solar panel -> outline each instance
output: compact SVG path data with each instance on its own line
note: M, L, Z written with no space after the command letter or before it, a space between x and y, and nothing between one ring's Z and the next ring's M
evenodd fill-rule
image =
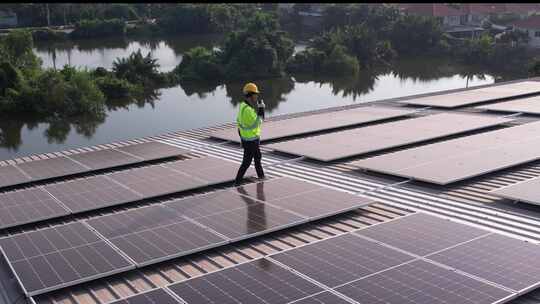
M427 257L430 259L474 275L506 287L519 292L540 285L540 251L537 245L529 243L512 238L496 234L486 236Z
M24 183L30 181L30 178L23 174L16 166L12 165L8 165L4 166L0 166L0 187L4 187L14 185L21 183Z
M16 235L0 239L0 244L7 259L18 278L27 296L32 296L52 290L112 274L121 271L133 268L134 266L80 222L65 225Z
M322 288L283 268L265 259L261 259L234 267L212 273L172 285L168 288L181 298L188 304L233 303L268 304L288 303L321 292Z
M297 304L349 304L350 302L332 293L328 292L323 292L303 299L295 302L293 303Z
M183 218L170 209L158 205L92 219L86 222L132 259L140 266L158 262L165 259L169 259L213 246L225 243L226 240L204 228Z
M60 216L68 215L70 213L64 208L46 192L40 188L32 188L15 191L2 193L0 195L0 228L6 228Z
M476 108L495 111L506 112L524 113L531 114L540 114L540 96L536 96L532 97L513 100L482 106Z
M363 304L377 304L381 303L390 304L416 303L443 304L453 303L472 304L493 304L512 296L510 292L468 277L424 261L418 260L345 285L335 290Z
M488 232L476 228L442 219L422 213L419 213L408 216L384 224L368 227L357 232L356 233L401 249L411 253L423 256L445 248L459 244L487 234Z
M537 190L539 186L540 182L540 178L536 178L529 180L500 188L490 192L490 194L493 194L497 196L513 200L518 201L539 205L540 203L540 196Z
M371 241L365 240L350 234L346 234L341 236L304 246L288 251L272 255L272 258L315 280L324 284L330 287L334 287L378 272L401 264L414 259L414 257L383 246Z
M538 158L535 149L524 149L523 147L532 147L540 138L540 122L536 122L474 135L387 154L352 162L351 165L379 172L412 178L440 184L445 184L484 174L533 160Z
M402 103L418 105L433 106L447 108L451 108L479 103L506 98L521 96L540 92L540 83L533 81L525 81L523 82L515 83L495 86L469 90L452 93L448 93L404 100L400 101Z
M74 160L81 163L90 168L94 170L119 166L140 162L141 160L137 158L128 155L128 154L117 151L113 149L106 149L104 150L94 151L70 155L69 157Z
M131 297L110 303L111 304L175 304L180 302L178 301L163 289L154 289L154 290L136 295Z
M262 201L270 201L296 195L307 192L321 189L321 187L312 183L285 177L284 178L280 178L263 181L261 182L248 184L237 187L237 191L242 194L249 196Z
M180 148L167 144L159 142L146 142L144 143L135 144L122 147L115 148L115 149L135 156L145 160L151 160L155 159L171 157L181 155L179 154L184 154L190 151L185 149Z
M199 187L205 185L206 182L191 177L160 165L151 166L127 170L110 174L109 177L114 180L143 195L145 197L150 197L178 192Z
M264 123L261 135L261 141L270 140L285 137L310 133L320 131L372 122L399 117L411 114L414 111L385 107L374 107L370 106L353 109L344 110L298 117L275 121L269 121ZM218 131L211 134L212 138L213 137L236 142L240 142L237 127L227 129Z
M166 164L165 166L182 172L194 178L206 181L209 184L216 184L230 181L235 178L237 172L240 166L241 165L224 160L211 157L206 157L204 158L198 158L175 162L176 163ZM255 172L251 166L244 176L251 176L255 174Z
M458 113L442 113L422 117L343 131L289 141L271 144L266 146L278 151L303 156L322 161L331 161L343 158L402 146L439 138L498 125L509 121L511 119Z
M44 186L45 191L46 190L59 200L73 212L81 212L106 207L137 200L142 199L142 196L125 187L114 182L105 176L96 176L92 177Z
M373 199L364 198L344 192L326 188L321 188L321 189L309 192L305 192L297 195L271 201L269 204L283 208L311 218L319 218L353 209L359 208L368 204L373 203Z
M198 222L232 239L249 237L263 232L267 232L288 226L305 222L302 217L298 216L286 211L261 203L253 203L237 209L196 219Z
M34 180L38 180L61 176L73 174L88 171L88 169L72 160L66 157L58 157L56 158L44 159L27 162L16 165L27 174Z

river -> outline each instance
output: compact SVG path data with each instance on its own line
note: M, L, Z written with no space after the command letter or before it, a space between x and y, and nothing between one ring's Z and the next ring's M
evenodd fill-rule
M229 83L225 85L216 86L211 84L187 85L159 90L159 94L152 101L109 107L104 121L75 124L65 123L52 125L41 120L28 117L12 117L2 119L0 123L0 159L7 159L39 153L50 152L158 134L173 131L204 127L234 121L242 83ZM392 70L377 72L363 72L357 78L321 79L315 76L271 80L258 82L268 109L268 116L297 112L423 93L494 83L497 78L508 80L524 77L520 75L504 75L474 70L446 60L425 58L401 60ZM147 41L132 41L120 39L90 40L78 43L66 43L51 45L36 45L35 51L43 61L43 67L61 67L65 64L91 68L100 66L110 68L117 57L123 57L140 48L144 55L151 51L160 64L162 72L172 70L182 59L182 54L190 48L199 45L215 47L222 38L215 35L199 36ZM298 42L297 51L306 46Z

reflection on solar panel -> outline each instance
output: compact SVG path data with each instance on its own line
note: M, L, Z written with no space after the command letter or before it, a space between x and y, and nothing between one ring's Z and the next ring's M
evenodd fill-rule
M495 111L508 112L522 113L535 114L540 114L540 96L535 96L533 97L519 99L498 103L478 107L476 108Z
M64 208L45 191L40 188L35 188L3 193L0 194L0 228L6 228L60 216L68 215L70 213Z
M16 165L8 165L4 166L0 166L0 187L3 187L27 182L31 180L32 179L28 177L19 170Z
M522 125L456 139L391 153L353 162L351 164L358 167L379 172L402 176L439 184L446 184L492 172L538 159L540 154L536 149L524 149L524 147L536 147L540 141L540 122L535 122Z
M451 108L479 103L506 98L522 96L540 92L540 83L533 81L525 81L516 83L501 85L490 87L468 90L459 92L436 95L405 100L400 101L401 103L449 108Z
M338 288L336 290L361 303L370 304L381 303L392 304L415 303L443 304L452 303L475 304L491 304L504 299L512 295L510 292L465 276L424 261L420 260L397 267L351 283Z
M141 195L130 190L125 187L114 182L105 176L95 176L89 178L79 179L61 183L47 185L43 188L59 200L73 212L81 212L105 207L142 199Z
M30 176L34 180L38 180L61 176L73 174L88 171L87 168L66 157L58 157L56 158L44 159L27 162L18 164L17 166Z
M247 184L236 188L242 194L247 195L262 201L274 201L274 200L320 189L321 187L312 183L290 178L281 178L277 179L269 180L263 182Z
M540 284L540 251L537 245L500 235L494 234L486 236L427 257L430 259L444 264L504 286L518 292Z
M135 296L121 300L110 303L111 304L173 304L180 303L168 293L162 289L156 289L151 291L139 294Z
M261 259L231 268L209 274L170 286L169 289L189 304L220 303L234 303L269 304L288 303L314 294L323 291L323 289L287 270L265 259Z
M271 144L266 146L279 151L299 155L322 161L328 161L397 147L480 129L508 122L510 119L467 114L451 113L442 113L417 118L371 126L300 139Z
M167 144L159 142L146 142L144 143L130 145L122 147L116 148L115 149L135 156L140 158L144 160L151 160L155 159L171 157L176 156L182 154L188 153L190 151Z
M414 257L383 246L350 234L341 236L281 253L272 256L272 258L315 280L324 284L330 287L334 287L378 272L401 264L414 259Z
M9 165L0 167L0 187L6 187L46 179L87 172L89 171L120 166L134 163L162 158L170 157L189 152L190 151L159 142L147 142L140 144L136 144L119 148L87 152L54 158L31 161L15 165Z
M280 228L280 229L303 222L303 218L298 216L263 203L255 203L253 204L247 204L242 208L196 219L202 224L215 230L232 239L241 238L246 238L264 232L268 232Z
M486 231L465 225L452 222L424 214L419 213L408 216L399 219L385 224L368 227L357 232L359 234L418 255L426 255L475 238L487 234Z
M141 160L137 158L131 156L125 153L120 152L113 149L105 149L107 150L102 150L82 153L70 155L69 157L74 160L81 163L86 166L94 170L125 165L140 162Z
M164 166L175 170L180 171L193 178L206 181L209 184L216 184L230 181L234 178L239 167L239 165L228 161L210 157L206 157L204 158L190 159L167 164ZM246 176L251 176L255 174L255 172L251 166L246 173Z
M134 266L80 222L65 225L26 233L0 239L0 244L7 259L14 270L26 294L32 296L73 284L109 275L113 273L133 268Z
M303 134L349 126L372 122L399 117L411 114L414 111L393 108L377 107L361 107L361 108L345 110L299 117L276 121L269 121L264 123L263 130L261 134L262 141ZM240 141L236 127L211 133L213 137L236 142Z
M495 190L490 192L490 193L501 197L523 202L539 205L540 203L540 194L538 190L540 186L540 178L536 178L529 180L501 188Z

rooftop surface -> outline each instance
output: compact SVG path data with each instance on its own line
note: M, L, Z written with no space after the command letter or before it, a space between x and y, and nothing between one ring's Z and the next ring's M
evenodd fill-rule
M359 195L373 203L366 206L334 215L303 222L278 230L227 243L180 257L165 259L161 262L105 276L57 290L48 291L27 300L6 261L0 258L0 303L109 303L153 290L185 282L191 278L200 277L266 257L273 263L277 262L273 255L340 236L347 237L353 232L362 234L369 227L393 222L416 213L427 214L483 230L535 244L540 243L540 206L502 198L491 191L540 177L540 161L535 160L445 185L438 185L371 171L361 171L355 163L365 159L485 133L508 129L539 121L539 117L531 114L508 116L513 114L487 111L475 105L467 105L451 109L421 108L403 104L403 100L461 91L460 89L428 94L275 117L271 121L300 117L305 120L309 115L351 110L374 105L406 110L422 110L422 115L434 115L440 113L452 113L471 114L508 120L503 125L392 148L365 155L353 156L339 161L323 162L276 152L268 147L263 147L263 164L272 181L284 177L306 181L319 187L342 191L352 195ZM171 133L153 137L4 161L2 165L30 163L36 160L69 157L85 152L130 146L137 143L159 141L189 151L182 157L200 159L206 157L219 158L223 163L240 164L242 151L238 144L212 138L211 134L230 128L233 123L209 128ZM133 203L106 207L20 225L0 230L1 235L7 237L77 222L90 223L111 215L169 204L179 199L221 190L230 191L232 185L220 176L217 183L195 190L158 196ZM52 184L104 175L115 175L119 171L156 166L170 167L175 160L166 158L122 167L59 177L51 180L33 182L16 191L38 188ZM540 290L524 290L517 298L509 299L511 303L540 303ZM319 131L317 135L362 128L366 125L346 126ZM332 296L323 292L318 299L331 303ZM421 269L430 268L419 261L411 265ZM291 139L305 138L313 135L300 133ZM274 139L269 143L286 142L292 138ZM343 293L354 296L352 289L342 288ZM533 277L540 283L540 273L533 273ZM368 126L389 123L385 122L371 122ZM267 196L280 192L273 192L267 188Z

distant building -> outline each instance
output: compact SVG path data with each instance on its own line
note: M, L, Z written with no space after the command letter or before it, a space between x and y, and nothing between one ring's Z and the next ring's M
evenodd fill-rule
M513 23L514 29L523 31L527 33L529 37L528 45L532 47L536 47L536 48L540 47L540 15L534 15L525 19L517 21Z
M2 10L0 10L0 27L12 27L17 26L18 22L17 16L16 13L8 11Z

